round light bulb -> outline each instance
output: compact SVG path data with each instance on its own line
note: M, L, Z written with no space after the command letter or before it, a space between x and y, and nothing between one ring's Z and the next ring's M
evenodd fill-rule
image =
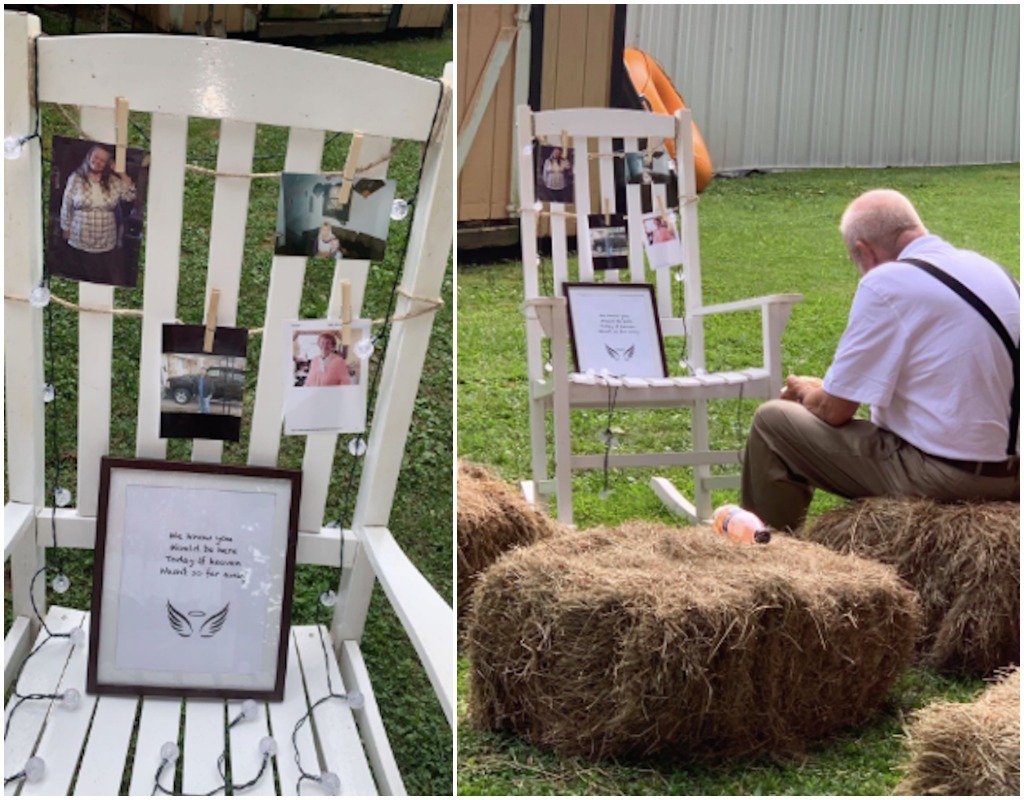
M171 762L172 763L178 760L180 753L178 746L173 742L168 741L162 745L160 752L160 756L163 761Z
M264 756L276 756L278 749L276 741L273 737L267 736L261 739L259 743L259 752Z
M374 346L373 341L369 338L360 339L355 345L354 348L355 355L361 359L368 359L374 353Z
M395 221L399 221L405 218L408 214L409 205L407 201L403 199L397 198L393 201L390 213L390 218Z
M678 269L674 271L674 277L677 282L682 282L685 276L682 269Z
M5 158L9 160L14 160L20 157L23 147L24 141L21 137L9 136L4 139L4 146Z
M533 152L533 144L527 144L522 148L522 152L524 156L532 156Z
M335 606L337 602L337 594L332 590L327 590L321 594L319 600L322 605L329 608Z
M38 756L33 756L26 761L24 771L25 777L27 781L33 783L41 781L45 775L46 771L46 765L44 760Z
M610 492L607 490L602 490L598 495L601 500L606 500L610 497Z
M30 292L29 299L30 305L35 308L43 308L49 305L51 296L49 289L44 286L37 286Z
M325 793L329 795L340 795L341 791L341 782L339 776L332 772L325 772L320 775L319 781Z
M366 441L360 435L350 440L348 444L348 448L351 455L358 457L363 455L366 453L367 447Z
M45 383L43 389L43 399L44 403L51 403L55 398L55 387L49 383Z
M70 587L70 579L62 572L55 577L51 583L51 586L54 591L59 594L63 594L67 592Z
M679 366L685 370L685 371L689 372L689 365L686 359L680 359L679 362Z
M57 487L54 492L54 496L55 504L59 507L66 507L71 503L72 497L70 490L64 487Z
M536 201L534 204L533 209L538 212L542 211L543 209L543 202L541 201Z
M547 361L544 366L544 370L548 373L552 373L554 368L553 369L553 364L549 361Z
M358 689L347 692L346 696L349 707L353 709L360 709L364 707L365 703L365 699L362 693Z
M61 697L61 701L64 708L70 711L74 711L80 706L81 700L81 695L79 691L73 688L65 690Z
M247 699L242 703L241 714L242 719L247 720L252 720L257 718L259 711L258 703L251 699Z
M77 646L84 644L86 637L84 629L80 628L76 628L71 631L69 638L72 644Z

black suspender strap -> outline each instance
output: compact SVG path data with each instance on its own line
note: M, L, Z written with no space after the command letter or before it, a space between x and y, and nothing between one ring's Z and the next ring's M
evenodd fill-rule
M1006 452L1009 457L1015 455L1020 416L1019 379L1020 373L1020 343L1014 343L1013 338L999 319L987 304L963 284L952 276L929 263L918 259L900 259L900 263L906 263L917 267L931 275L956 293L977 311L990 325L995 331L1004 345L1012 361L1014 384L1011 397L1010 432ZM1019 295L1020 290L1018 285L1012 281Z

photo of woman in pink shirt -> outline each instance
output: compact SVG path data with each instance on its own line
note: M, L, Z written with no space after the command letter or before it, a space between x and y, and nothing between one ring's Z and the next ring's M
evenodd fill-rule
M317 337L317 344L320 354L312 358L309 363L309 370L304 385L308 387L343 386L352 384L351 378L346 360L343 354L338 352L337 340L334 335L328 332L324 332Z

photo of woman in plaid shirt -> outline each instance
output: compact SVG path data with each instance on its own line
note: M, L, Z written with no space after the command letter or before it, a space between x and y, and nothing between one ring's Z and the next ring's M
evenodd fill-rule
M69 246L84 253L94 254L108 253L119 246L116 210L122 201L134 202L136 190L133 181L125 174L118 174L113 171L111 153L104 147L97 144L91 148L82 164L69 178L64 192L61 213L61 227L63 235Z

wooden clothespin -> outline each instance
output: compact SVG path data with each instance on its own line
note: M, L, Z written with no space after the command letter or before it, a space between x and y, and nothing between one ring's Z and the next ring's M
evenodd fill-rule
M569 150L569 136L566 130L562 130L561 135L561 144L562 154L563 158L567 157L567 154Z
M345 165L343 175L343 181L339 197L339 202L343 205L348 203L352 190L355 173L363 140L363 134L359 132L354 132Z
M343 346L347 346L351 344L351 309L352 305L351 296L351 282L347 279L343 279L339 282L341 301L341 318L342 322L341 337L341 342Z
M127 99L123 97L117 97L115 101L115 118L116 128L115 151L115 173L124 174L126 167L126 156L128 133L129 104Z
M662 198L660 194L656 196L658 212L663 220L667 223L669 222L669 217Z
M219 290L213 289L211 292L208 309L206 314L205 331L203 347L203 353L212 353L217 323L217 317L219 305L220 294Z
M610 218L610 203L609 198L604 198L603 203L604 221L606 227L610 227L611 223Z

